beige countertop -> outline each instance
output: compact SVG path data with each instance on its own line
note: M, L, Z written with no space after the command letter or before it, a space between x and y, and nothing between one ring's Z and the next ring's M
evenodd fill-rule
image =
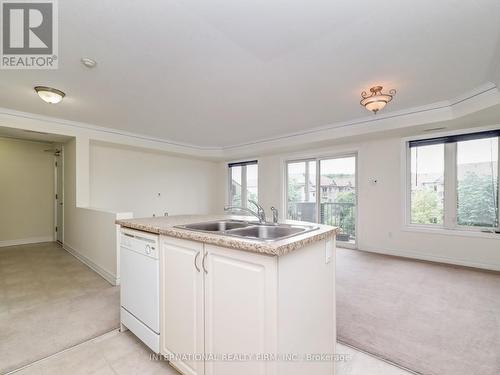
M219 246L253 252L276 256L281 256L312 243L331 237L337 232L337 228L329 226L316 224L320 229L299 235L277 241L262 241L239 238L216 234L201 232L178 228L174 226L227 219L244 220L255 222L255 218L242 216L222 215L177 215L179 216L157 217L117 220L117 224L127 228L194 241L212 244ZM296 221L285 221L286 224L294 224L313 225L310 223L300 222Z

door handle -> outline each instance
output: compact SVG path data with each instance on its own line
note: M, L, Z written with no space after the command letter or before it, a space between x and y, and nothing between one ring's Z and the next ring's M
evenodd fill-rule
M194 261L194 265L197 271L200 272L201 272L200 268L197 265L197 260L200 254L200 251L198 251L195 256Z
M208 272L205 265L205 260L208 254L209 253L204 253L204 255L202 261L202 266L205 273L206 274L208 274Z

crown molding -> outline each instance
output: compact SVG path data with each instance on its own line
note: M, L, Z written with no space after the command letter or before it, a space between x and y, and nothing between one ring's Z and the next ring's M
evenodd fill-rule
M493 57L491 61L487 76L489 77L490 81L494 83L499 87L500 87L500 39L498 39L495 50L493 52Z
M274 152L280 149L302 146L312 143L355 136L431 123L453 120L495 105L500 104L500 92L494 83L488 82L458 97L448 100L432 103L428 105L380 114L342 122L338 122L323 126L311 128L306 130L224 147L207 147L178 142L120 130L30 113L0 108L0 126L58 134L73 137L82 136L94 141L112 143L201 158L220 160L234 159L242 156Z
M88 138L93 141L99 141L109 143L114 143L136 147L141 147L176 154L191 155L189 156L215 158L222 157L222 149L219 147L207 147L194 145L150 136L91 124L52 117L32 113L13 110L6 108L0 108L0 126L11 128L56 134L71 137L83 136Z
M349 121L335 123L325 126L313 128L303 131L290 134L227 147L223 148L225 155L228 159L264 153L269 153L269 149L275 152L281 149L289 149L293 147L301 147L308 144L312 144L344 138L380 132L412 127L420 125L453 120L490 107L500 103L500 93L495 84L488 82L458 97L449 100L433 103L428 105L390 112L381 115L365 117Z

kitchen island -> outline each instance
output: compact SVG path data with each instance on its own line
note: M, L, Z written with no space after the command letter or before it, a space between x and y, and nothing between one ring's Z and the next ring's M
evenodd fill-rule
M199 223L214 223L231 220L246 223L236 225L255 229L263 226L246 217L222 215L190 216L177 216L122 220L116 221L129 236L136 231L145 232L158 237L159 251L159 296L160 340L159 351L180 373L188 375L257 375L334 374L334 358L336 337L335 320L335 227L320 225L311 228L311 223L285 222L289 227L307 226L307 231L276 240L249 239L236 236L237 230L223 232L189 229L183 226ZM267 224L265 229L272 229L272 224Z

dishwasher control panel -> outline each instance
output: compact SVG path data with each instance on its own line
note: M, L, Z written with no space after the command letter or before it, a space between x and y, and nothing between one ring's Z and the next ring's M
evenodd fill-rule
M143 254L152 258L158 259L159 250L159 246L158 235L156 235L139 231L129 230L123 229L121 235L120 246L126 248L139 253Z

